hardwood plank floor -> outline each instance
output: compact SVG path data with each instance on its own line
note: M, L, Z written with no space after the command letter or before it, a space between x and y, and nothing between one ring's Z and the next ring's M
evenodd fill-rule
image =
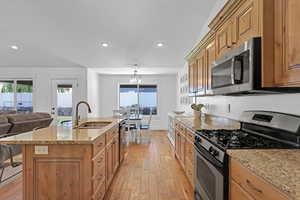
M153 131L151 134L151 143L142 145L131 145L128 149L128 156L119 170L106 196L105 200L165 200L169 199L176 200L194 200L192 188L187 179L177 160L175 159L171 145L170 145L165 132L157 132Z
M165 132L156 132L154 131L150 133L151 135L151 144L135 144L128 147L128 155L124 161L112 183L112 184L107 193L105 200L165 200L169 199L176 200L194 200L192 188L182 170L178 162L175 158ZM0 199L11 200L22 200L22 178L20 177L13 181L3 187L0 187Z

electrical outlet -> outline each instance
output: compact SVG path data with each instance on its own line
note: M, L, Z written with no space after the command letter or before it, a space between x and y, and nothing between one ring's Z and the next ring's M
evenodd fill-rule
M35 154L38 155L47 155L48 153L48 146L35 146Z

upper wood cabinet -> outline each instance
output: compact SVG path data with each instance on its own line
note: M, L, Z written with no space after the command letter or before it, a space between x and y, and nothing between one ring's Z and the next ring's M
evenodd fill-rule
M211 78L212 65L216 58L216 47L214 37L207 45L205 49L206 55L206 64L207 62L206 71L206 94L212 94L211 81L212 81Z
M190 92L199 95L203 95L212 94L211 89L211 65L214 61L222 56L229 51L240 45L244 42L254 37L261 37L261 88L300 87L300 27L297 20L300 19L300 0L228 0L224 6L209 25L210 30L207 34L190 53L187 57L190 67ZM214 37L214 42L210 39ZM202 58L205 54L205 59Z
M197 95L201 95L205 94L206 80L206 63L205 50L201 50L198 55L197 58L197 91Z
M198 80L197 79L198 75L197 72L198 70L197 69L198 67L197 60L195 59L189 63L189 91L191 93L196 93L197 91Z
M233 34L234 26L233 21L234 20L230 19L217 30L216 35L216 53L218 57L229 51L235 43L235 38Z
M249 39L250 38L260 36L260 30L259 25L260 21L259 2L260 0L248 0L241 4L241 5L238 9L233 16L234 24L233 28L234 34L233 39L232 37L233 42L239 44Z
M275 46L275 81L277 85L282 86L291 86L300 84L300 28L299 24L300 14L300 0L275 0L275 13L276 11L275 20Z

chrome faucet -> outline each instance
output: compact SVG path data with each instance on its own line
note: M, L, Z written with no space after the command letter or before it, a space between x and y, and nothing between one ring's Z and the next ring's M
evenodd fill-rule
M84 104L88 107L88 113L91 113L92 112L89 104L87 104L89 103L85 101L81 101L77 103L76 108L76 113L75 126L76 128L79 124L79 120L80 118L78 108L79 110L79 105L83 103Z

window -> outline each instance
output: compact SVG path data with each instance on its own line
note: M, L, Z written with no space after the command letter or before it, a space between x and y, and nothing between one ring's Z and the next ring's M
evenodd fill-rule
M33 81L31 80L0 80L0 112L4 113L8 113L12 111L16 111L18 113L29 113L33 112L32 96L33 86Z
M152 115L157 115L157 86L155 85L120 85L120 108L126 108L124 109L135 108L139 108L139 113L143 114L144 115L150 115L152 111Z

